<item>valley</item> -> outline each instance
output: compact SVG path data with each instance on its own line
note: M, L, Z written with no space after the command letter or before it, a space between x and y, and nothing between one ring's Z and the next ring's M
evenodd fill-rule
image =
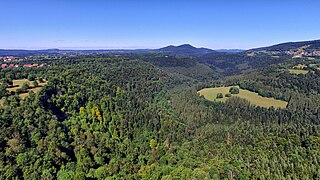
M162 0L115 0L80 1L70 0L0 0L1 13L0 44L0 180L223 180L320 180L320 20L320 1L295 0L291 1L256 1L242 0L236 1Z
M32 56L14 51L21 58L16 58L20 64L48 64L42 67L31 67L1 68L0 73L1 80L0 91L1 100L0 113L0 179L137 179L260 179L316 179L320 177L319 171L320 107L320 84L319 57L312 59L308 57L295 58L278 50L264 48L263 52L254 50L230 52L223 52L194 47L189 45L163 47L158 50L120 52L82 51L81 53L53 50L45 57L46 52L32 51ZM290 48L300 48L300 45L290 44Z

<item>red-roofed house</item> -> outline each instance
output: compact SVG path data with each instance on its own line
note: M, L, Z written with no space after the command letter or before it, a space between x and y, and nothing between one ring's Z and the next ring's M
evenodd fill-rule
M12 68L16 66L14 64L10 64L9 67Z
M3 64L2 63L1 68L6 68L7 66L7 64Z
M32 67L32 64L24 64L23 67Z
M38 64L24 64L23 67L38 67L40 65Z

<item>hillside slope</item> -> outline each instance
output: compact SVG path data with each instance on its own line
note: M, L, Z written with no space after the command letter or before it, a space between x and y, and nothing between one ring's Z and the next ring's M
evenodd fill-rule
M166 53L170 54L171 55L177 55L194 56L200 56L206 54L215 52L216 51L206 48L197 48L191 45L187 44L185 44L178 46L174 46L172 45L155 50L155 52Z
M312 41L308 41L294 42L290 42L278 44L266 47L256 48L248 50L249 52L256 51L287 51L300 48L304 46L308 46L307 50L308 49L313 49L317 50L320 49L320 40L316 40Z

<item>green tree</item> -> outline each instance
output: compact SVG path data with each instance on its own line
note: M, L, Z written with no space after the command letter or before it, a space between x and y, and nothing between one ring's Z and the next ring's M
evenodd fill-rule
M1 81L2 85L7 86L12 86L13 84L13 82L11 78L3 78Z
M239 94L239 88L235 87L231 87L229 90L230 93L233 94Z
M79 112L81 116L85 116L86 114L85 108L84 107L80 107L80 111Z
M29 74L27 78L29 81L34 81L35 79L35 75L31 74Z
M221 99L219 98L223 98L223 94L222 93L218 93L216 97L216 98Z
M1 98L8 95L8 90L7 92L6 86L5 86L1 84L0 87L0 98Z
M24 82L21 88L24 92L25 91L30 87L30 83L28 82Z
M38 87L38 85L39 85L37 81L35 81L37 80L33 81L33 85L34 87Z
M40 83L44 83L45 82L43 78L40 77L39 80Z
M157 158L157 151L156 153L157 141L155 139L151 139L150 141L150 145L152 152L153 161L155 161Z

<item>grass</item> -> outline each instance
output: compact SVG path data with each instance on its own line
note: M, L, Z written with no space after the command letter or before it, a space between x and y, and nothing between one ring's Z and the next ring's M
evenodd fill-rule
M310 71L305 70L295 69L289 69L289 72L292 74L306 74Z
M42 86L44 86L46 83L47 82L41 83L38 81L38 86L36 87L34 87L32 81L30 81L27 79L20 79L18 80L13 80L13 87L7 88L7 90L11 92L11 91L15 91L20 88L22 87L22 86L25 82L29 82L30 86L31 87L27 90L31 91L30 90L34 92L35 93L39 91L37 90L40 90ZM22 99L24 99L28 96L28 91L27 93L23 93L18 96ZM2 102L1 101L0 99L0 106Z
M247 56L252 57L256 56L256 54L254 53L248 53Z
M256 105L262 107L266 107L268 108L274 106L272 107L279 108L284 108L286 107L288 103L284 101L273 99L275 98L269 98L263 97L256 93L246 90L241 89L238 87L240 91L239 90L239 94L234 94L231 96L235 96L248 100L251 104ZM199 91L198 92L199 94L204 96L207 100L213 101L224 102L229 98L224 95L228 93L231 86L229 87L228 87L208 88L206 88ZM223 93L224 97L220 99L217 99L216 97L218 93Z
M22 86L25 82L29 82L31 88L36 88L34 87L33 86L32 81L30 81L26 79L20 79L18 80L13 80L13 87L9 88L6 89L9 91L15 91L20 88L22 87ZM40 83L38 80L39 85L38 83L38 87L40 87L46 84L47 83Z

